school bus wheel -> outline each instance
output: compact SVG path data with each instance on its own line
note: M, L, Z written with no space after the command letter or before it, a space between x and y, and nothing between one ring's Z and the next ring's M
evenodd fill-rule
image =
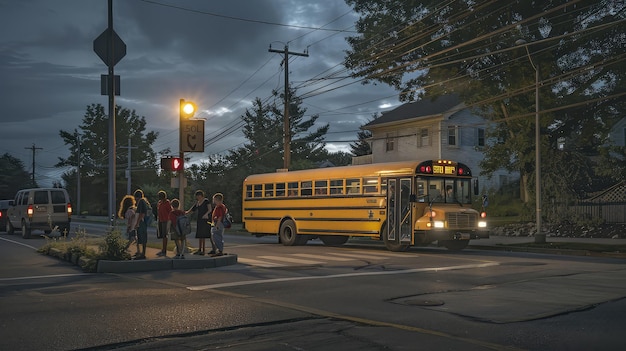
M289 219L284 221L281 225L279 233L281 243L285 246L293 246L298 244L298 237L296 228L295 223Z
M349 237L347 236L336 236L324 235L319 237L322 242L327 246L340 246L344 244L348 241Z

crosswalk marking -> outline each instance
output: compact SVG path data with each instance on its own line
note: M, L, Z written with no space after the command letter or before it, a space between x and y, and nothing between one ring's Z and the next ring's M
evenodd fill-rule
M255 256L252 258L238 257L238 262L243 264L266 268L285 267L289 266L308 265L321 265L330 262L342 262L364 260L368 261L377 260L385 260L391 258L415 258L418 256L404 253L399 253L375 251L363 250L344 250L336 252L325 252L322 254L300 253L287 254L278 256Z
M268 268L277 267L283 267L286 265L282 264L274 263L265 261L261 261L253 259L238 257L237 260L238 263L260 267Z
M314 264L322 264L325 262L320 261L316 261L308 260L293 258L282 256L259 256L259 258L264 259L275 261L284 262L313 265Z
M325 256L301 253L299 254L293 254L291 255L301 257L308 258L317 259L333 261L351 261L355 260L353 258L333 257L327 255Z

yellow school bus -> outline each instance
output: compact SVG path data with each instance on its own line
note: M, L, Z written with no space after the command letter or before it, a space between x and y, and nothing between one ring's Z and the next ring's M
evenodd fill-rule
M484 212L480 213L472 208L472 190L478 195L478 183L476 178L473 183L471 170L464 164L446 160L428 160L422 162L410 161L325 168L252 175L246 178L243 184L242 219L246 230L254 235L277 235L280 243L288 246L305 244L308 240L319 238L325 245L342 245L351 237L367 237L383 241L388 249L394 251L403 251L414 245L421 246L435 242L451 250L461 250L467 246L470 239L487 238L489 234Z

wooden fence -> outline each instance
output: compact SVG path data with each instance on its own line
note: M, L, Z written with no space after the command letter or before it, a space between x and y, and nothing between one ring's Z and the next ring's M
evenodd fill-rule
M577 216L591 219L600 218L607 224L626 224L626 202L610 202L604 203L580 202L579 204L567 206L568 212Z

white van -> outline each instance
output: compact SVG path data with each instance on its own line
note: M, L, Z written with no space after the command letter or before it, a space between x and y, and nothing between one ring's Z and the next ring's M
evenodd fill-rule
M14 199L10 201L7 215L6 230L8 234L13 234L16 229L21 230L22 237L29 238L31 234L32 230L43 230L48 235L56 225L61 233L69 233L72 212L72 208L69 196L66 190L61 188L35 188L33 189L25 189L18 191Z

